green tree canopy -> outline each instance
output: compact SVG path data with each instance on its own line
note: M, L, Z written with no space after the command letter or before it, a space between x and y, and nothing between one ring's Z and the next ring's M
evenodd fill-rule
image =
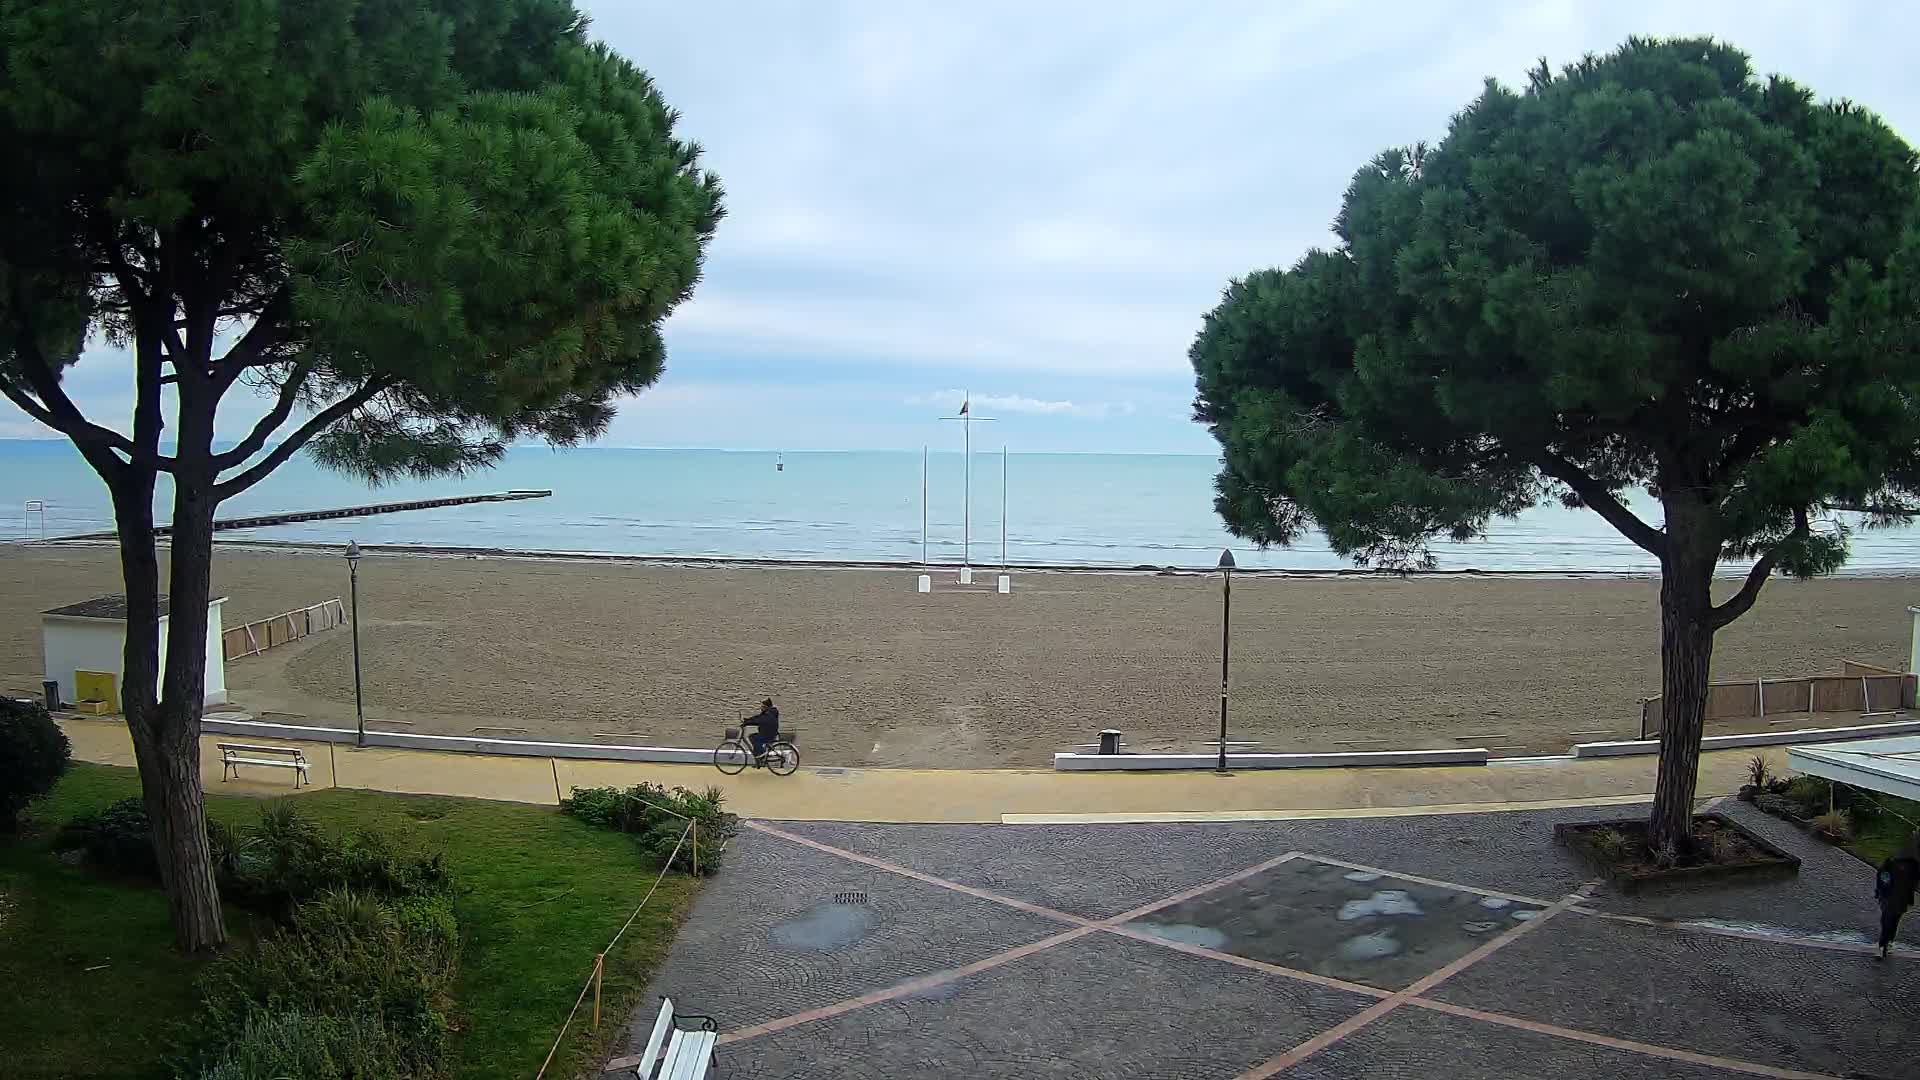
M197 738L213 511L305 447L324 463L373 478L460 471L492 463L515 438L571 444L603 432L617 396L647 388L663 369L662 321L697 283L704 249L722 213L720 187L643 71L586 36L586 18L563 0L0 0L0 142L10 153L0 177L0 392L29 415L71 438L112 491L130 607L124 694L181 941L195 947L221 940L198 807ZM85 342L102 336L129 349L132 416L86 416L60 385ZM158 473L173 478L170 651L157 696L156 564L152 502ZM257 392L271 404L235 445L214 442L220 408Z
M1334 226L1339 246L1232 283L1192 345L1198 415L1224 447L1216 506L1232 531L1262 544L1288 544L1312 524L1355 561L1402 569L1431 565L1430 539L1482 536L1490 522L1550 499L1591 509L1661 562L1663 573L1663 783L1655 835L1683 847L1713 632L1749 609L1770 574L1831 572L1846 559L1848 529L1825 511L1846 505L1880 522L1911 519L1920 500L1920 247L1915 153L1874 115L1849 103L1822 103L1785 78L1756 79L1745 54L1712 40L1639 40L1553 73L1543 63L1519 92L1494 83L1456 116L1440 144L1385 151L1354 176ZM1722 558L1755 560L1742 588L1716 606L1709 590ZM1641 488L1661 502L1662 521L1641 520L1625 497Z

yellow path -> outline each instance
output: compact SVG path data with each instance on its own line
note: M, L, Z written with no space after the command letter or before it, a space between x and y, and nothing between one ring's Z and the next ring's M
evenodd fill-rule
M1224 778L1208 772L1132 773L1057 773L1050 770L806 769L784 778L753 769L732 778L703 766L493 756L395 749L357 750L325 744L204 735L201 773L208 790L267 796L293 792L291 771L249 767L241 779L224 781L216 742L241 741L302 746L311 765L311 790L339 787L556 805L558 794L576 786L627 785L642 781L694 788L721 787L735 812L762 819L900 822L1021 822L1234 819L1403 815L1632 802L1651 795L1655 765L1653 756L1501 766L1246 771ZM62 719L79 760L126 766L134 764L128 732L119 720ZM1702 754L1700 795L1733 793L1743 780L1749 750Z

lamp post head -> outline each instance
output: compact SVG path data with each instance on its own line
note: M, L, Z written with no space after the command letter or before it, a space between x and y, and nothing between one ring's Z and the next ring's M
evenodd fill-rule
M1227 572L1237 567L1232 553L1230 549L1222 549L1217 568Z
M350 540L345 550L344 555L349 564L350 568L357 566L357 563L362 556L362 553L356 541Z

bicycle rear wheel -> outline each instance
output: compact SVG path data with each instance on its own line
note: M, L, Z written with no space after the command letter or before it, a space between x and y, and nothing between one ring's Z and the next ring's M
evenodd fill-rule
M740 740L730 739L722 742L714 752L714 766L725 775L735 775L743 771L752 760L751 752Z
M792 743L781 742L769 747L766 764L768 769L776 775L787 776L796 771L799 764L799 752Z

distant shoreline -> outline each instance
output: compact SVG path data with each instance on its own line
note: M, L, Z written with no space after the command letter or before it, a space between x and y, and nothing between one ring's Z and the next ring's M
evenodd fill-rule
M596 563L712 569L784 569L957 572L962 565L955 562L920 563L916 560L815 559L720 556L652 555L619 552L522 549L449 545L361 543L361 549L371 554L438 559L491 559L532 562ZM1660 576L1655 570L1503 569L1462 568L1401 571L1354 567L1327 569L1271 567L1235 567L1235 575L1303 579L1394 579L1398 578L1524 580L1654 580ZM1210 576L1220 572L1215 567L1141 564L1012 563L1005 570L1029 573L1146 576ZM303 541L215 538L219 549L337 556L345 545ZM1901 580L1920 577L1920 564L1915 566L1844 569L1825 578ZM61 547L113 547L115 541L93 536L10 542L6 546ZM1719 578L1744 577L1743 564L1723 564ZM972 568L983 576L1001 570L1001 565L980 563Z

